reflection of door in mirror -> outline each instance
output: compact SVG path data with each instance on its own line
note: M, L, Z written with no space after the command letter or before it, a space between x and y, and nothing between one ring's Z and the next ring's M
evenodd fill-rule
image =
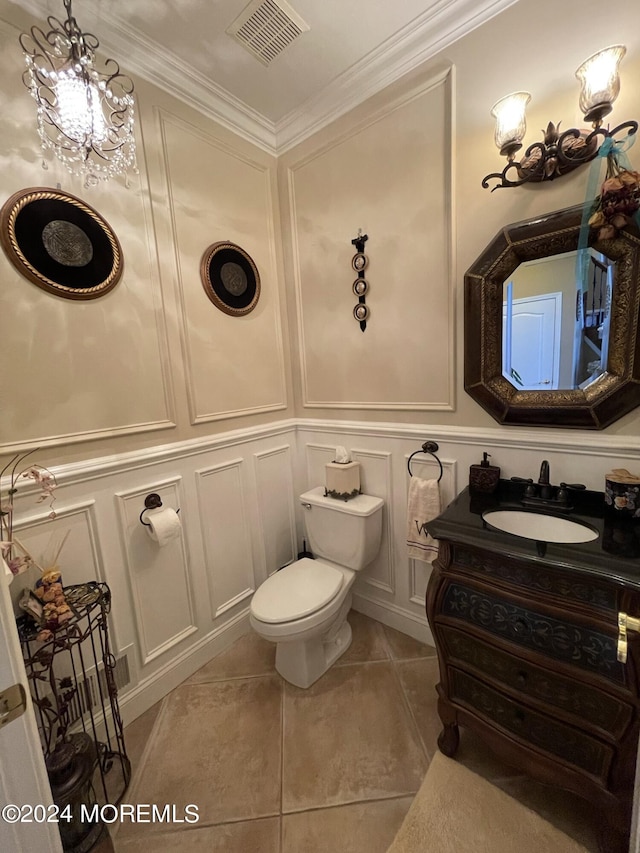
M510 281L505 288L507 298L503 306L503 375L519 390L556 390L559 386L560 350L561 337L560 328L562 313L562 292L542 294L513 299L513 285Z
M584 254L586 268L583 275L576 265L577 251L542 258L520 264L503 286L502 374L519 390L547 390L583 388L606 370L609 318L613 278L613 263L605 256L588 248Z

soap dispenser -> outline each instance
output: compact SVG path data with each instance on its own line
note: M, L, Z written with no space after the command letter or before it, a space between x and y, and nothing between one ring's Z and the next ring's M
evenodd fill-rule
M494 492L497 488L499 484L500 474L500 468L489 463L490 455L484 451L482 461L478 464L471 465L469 475L469 488L472 493L482 493L489 494Z

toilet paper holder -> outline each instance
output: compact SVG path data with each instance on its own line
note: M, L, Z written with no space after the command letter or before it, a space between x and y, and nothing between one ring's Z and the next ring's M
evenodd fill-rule
M160 497L157 493L150 493L145 498L144 502L145 506L139 517L140 521L144 526L151 527L151 524L143 519L143 516L146 511L162 507L162 501ZM176 513L180 513L180 508L176 509Z

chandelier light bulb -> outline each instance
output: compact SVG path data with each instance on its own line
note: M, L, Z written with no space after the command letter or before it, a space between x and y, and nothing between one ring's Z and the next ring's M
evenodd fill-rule
M94 84L86 84L84 80L74 75L69 75L58 80L54 87L58 106L59 125L62 132L72 140L79 144L85 144L89 139L99 143L104 143L107 135L100 95Z

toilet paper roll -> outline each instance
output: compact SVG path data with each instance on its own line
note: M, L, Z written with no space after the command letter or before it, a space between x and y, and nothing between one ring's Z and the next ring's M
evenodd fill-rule
M181 527L181 523L177 513L173 509L162 507L150 510L145 515L145 521L149 524L146 528L149 535L161 548L180 535Z

